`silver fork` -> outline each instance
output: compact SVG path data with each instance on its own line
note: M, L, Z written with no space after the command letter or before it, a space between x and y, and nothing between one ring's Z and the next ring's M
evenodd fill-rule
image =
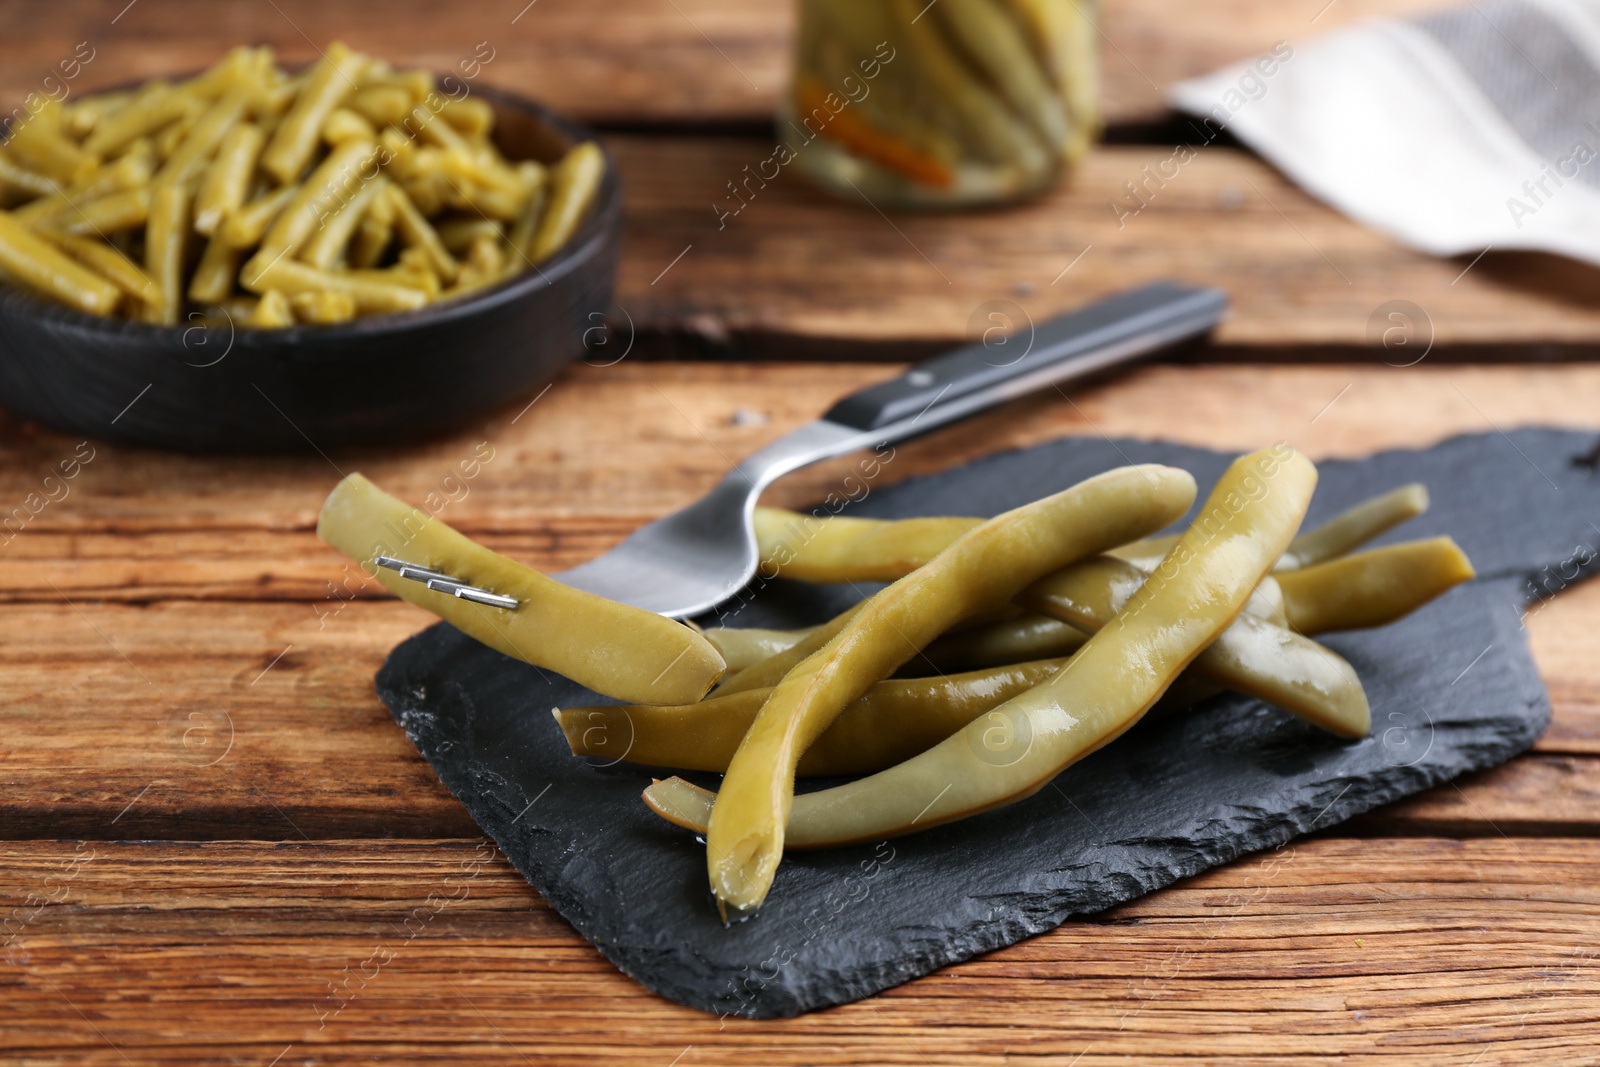
M800 427L738 463L710 493L692 505L643 526L601 557L552 577L574 587L680 619L710 610L740 591L756 573L759 561L752 516L760 492L781 476L817 461L919 435L1043 387L1062 384L1132 360L1179 340L1210 330L1227 314L1227 296L1221 291L1160 282L1104 300L1037 326L1022 356L1010 356L1010 346L1024 339L1015 332L1002 343L968 345L919 364L901 376L842 399L820 419ZM457 596L471 599L495 595L430 571L416 580L447 583Z

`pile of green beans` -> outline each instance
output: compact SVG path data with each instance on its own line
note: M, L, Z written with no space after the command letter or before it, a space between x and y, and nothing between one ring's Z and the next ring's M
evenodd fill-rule
M1117 738L1157 705L1177 710L1228 689L1261 699L1343 739L1367 737L1372 717L1361 681L1349 663L1313 638L1324 632L1389 625L1475 575L1471 563L1448 536L1361 550L1368 541L1427 508L1423 487L1403 485L1300 534L1318 474L1306 457L1283 444L1236 459L1180 535L1156 535L1191 509L1197 486L1187 471L1156 465L1120 467L991 519L948 517L890 521L807 517L765 508L757 515L757 546L777 574L817 581L888 580L888 586L824 624L795 631L714 629L706 632L567 587L483 547L353 473L337 486L322 509L317 534L390 590L506 654L552 669L624 704L554 710L573 755L724 773L715 795L676 777L652 783L643 799L662 818L704 835L709 882L724 919L759 908L771 889L786 849L827 847L909 833L987 811L1030 796L1067 767ZM396 557L517 602L507 607L466 601L372 565L380 557ZM865 775L846 785L796 795L796 778Z
M193 312L263 328L344 322L362 316L408 310L473 292L547 260L570 239L592 204L604 174L604 155L595 143L578 144L553 163L506 160L493 140L493 107L467 94L441 95L428 71L400 71L335 41L312 67L296 75L276 68L271 48L239 47L202 75L174 84L159 80L66 103L51 101L13 126L0 152L0 277L85 312L173 326Z
M855 197L851 186L862 182L878 195L911 204L965 204L1000 200L1041 189L1061 168L1083 156L1097 130L1097 36L1093 0L872 0L801 0L793 83L785 109L801 166L821 181Z
M1469 559L1445 536L1361 551L1367 542L1427 508L1425 488L1409 484L1365 502L1311 530L1298 531L1316 478L1310 462L1282 446L1237 460L1183 535L1128 535L1190 504L1194 483L1167 468L1127 468L1132 496L1094 496L1092 516L1062 505L1096 481L992 520L936 516L890 522L757 509L756 528L765 573L812 582L890 581L890 587L821 626L795 631L711 629L704 634L731 672L707 699L680 705L641 704L560 709L554 715L575 755L727 774L716 795L676 778L652 784L644 799L660 816L707 836L710 882L725 917L760 906L785 848L824 847L922 829L1020 799L1125 730L1154 705L1178 709L1228 689L1259 698L1347 740L1367 736L1372 718L1361 682L1348 662L1314 639L1317 634L1393 623L1474 575ZM805 776L867 775L852 785L795 796L794 779Z

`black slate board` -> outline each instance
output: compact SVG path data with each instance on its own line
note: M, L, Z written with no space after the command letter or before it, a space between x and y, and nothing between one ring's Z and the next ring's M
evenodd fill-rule
M1271 847L1526 750L1548 723L1549 702L1522 633L1521 606L1583 576L1600 552L1600 473L1582 463L1594 435L1529 430L1455 438L1430 449L1325 463L1309 523L1405 481L1424 481L1433 495L1432 511L1386 539L1451 534L1473 558L1481 577L1390 628L1327 638L1361 673L1373 708L1373 735L1345 744L1250 698L1227 696L1162 719L1149 719L1027 801L994 813L887 843L787 856L766 904L753 920L724 929L711 905L701 844L648 812L638 797L652 772L628 765L598 767L570 756L548 709L603 701L570 681L502 656L441 623L399 645L377 676L377 690L417 747L515 865L574 926L622 970L670 999L711 1012L770 1018L845 1003L1118 904L1249 852ZM1156 461L1190 469L1206 492L1230 457L1167 443L1071 439L988 458L959 469L871 490L849 513L880 518L947 513L992 515L1124 463ZM794 626L821 620L860 596L859 590L776 582L753 593L734 625Z

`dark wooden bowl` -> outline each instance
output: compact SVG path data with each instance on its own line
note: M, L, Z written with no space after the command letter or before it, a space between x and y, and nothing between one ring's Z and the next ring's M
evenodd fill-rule
M306 451L356 443L402 442L442 432L529 394L549 381L581 354L611 303L621 227L621 187L611 158L594 209L570 242L550 260L469 297L409 312L370 317L341 325L258 330L215 321L165 327L92 316L0 283L0 405L17 415L79 436L188 451L268 453ZM556 160L569 145L594 137L587 127L538 105L494 90L473 89L497 110L496 141L509 159Z

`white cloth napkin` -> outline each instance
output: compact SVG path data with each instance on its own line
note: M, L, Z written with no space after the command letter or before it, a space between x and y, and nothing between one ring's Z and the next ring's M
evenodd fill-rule
M1467 6L1409 19L1375 20L1300 44L1282 43L1267 55L1173 87L1170 100L1208 131L1226 128L1314 195L1348 215L1436 255L1476 254L1487 248L1545 250L1600 264L1600 0L1470 0Z

